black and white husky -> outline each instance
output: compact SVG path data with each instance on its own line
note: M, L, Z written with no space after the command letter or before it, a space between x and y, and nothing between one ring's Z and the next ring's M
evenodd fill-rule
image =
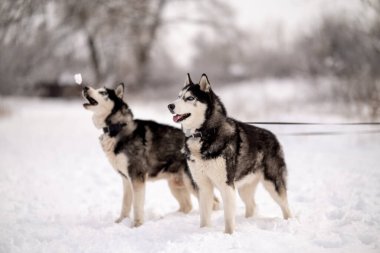
M180 206L179 211L187 213L192 209L190 194L197 191L195 184L193 184L186 162L186 157L180 152L184 144L185 137L181 130L165 125L159 124L153 121L135 120L129 106L123 101L124 85L120 84L115 90L103 88L95 89L88 87L83 87L83 97L89 101L84 104L84 108L93 112L92 120L96 128L104 130L99 139L103 150L112 166L122 177L124 192L120 217L115 222L121 222L124 218L128 217L133 203L134 217L134 226L142 225L144 216L145 182L149 179L167 178L171 192L178 202Z
M235 226L235 191L238 190L239 194L245 205L245 217L252 217L255 210L254 193L258 183L262 182L265 188L281 208L285 219L292 217L288 206L286 180L287 171L282 149L274 134L264 129L248 125L228 117L224 106L218 97L212 90L207 76L203 74L198 84L194 84L188 74L183 88L179 94L178 99L168 106L170 111L174 114L173 121L182 123L182 128L186 136L184 149L187 156L187 162L194 180L199 187L200 215L200 222L202 227L211 225L211 214L213 185L221 192L224 206L225 233L233 233Z

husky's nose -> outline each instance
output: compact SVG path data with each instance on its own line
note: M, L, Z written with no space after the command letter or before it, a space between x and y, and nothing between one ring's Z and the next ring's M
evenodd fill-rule
M83 89L84 92L88 91L90 89L86 86L84 86Z
M174 114L175 105L173 104L169 104L168 107L170 112Z

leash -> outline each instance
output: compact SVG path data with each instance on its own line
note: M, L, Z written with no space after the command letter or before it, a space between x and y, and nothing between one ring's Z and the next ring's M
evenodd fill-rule
M380 134L380 130L366 130L368 131L362 130L364 131L357 131L345 132L335 131L317 132L301 132L285 133L279 134L277 135L286 136L321 136L341 135L360 134Z
M334 125L338 126L361 125L380 125L380 122L362 122L344 123L324 123L306 122L245 122L245 123L253 125L329 125L334 126Z
M380 122L363 122L341 123L326 123L306 122L244 122L251 125L291 125L300 126L304 125L309 126L362 126L376 126L380 125ZM283 133L278 135L285 136L324 136L339 135L362 134L380 134L380 129L376 130L372 130L350 131L351 132L343 131L323 131L301 132Z

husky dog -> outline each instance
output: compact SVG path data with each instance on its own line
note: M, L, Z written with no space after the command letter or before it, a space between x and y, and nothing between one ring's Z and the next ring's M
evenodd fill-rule
M216 94L212 90L207 76L203 74L198 84L194 84L188 74L183 88L179 94L178 99L168 106L175 122L180 122L186 137L184 150L187 156L187 161L191 174L199 188L200 216L200 227L211 226L212 189L215 185L221 193L224 207L225 233L233 233L235 226L235 191L238 190L239 194L245 205L245 217L253 216L255 209L254 193L258 183L262 182L265 188L281 208L284 218L287 219L291 217L287 199L286 177L287 172L282 149L274 134L264 129L248 125L228 117L224 106Z
M133 226L140 226L143 222L144 214L145 184L146 180L153 179L166 178L171 192L178 202L180 207L179 212L188 213L192 208L190 193L196 194L197 189L191 178L186 162L186 157L180 151L184 144L184 136L181 130L151 121L139 120L134 120L132 112L127 104L123 101L124 85L120 83L115 90L105 88L95 89L88 87L83 87L83 97L87 99L88 103L83 104L84 108L93 112L92 120L96 128L103 130L103 134L99 137L102 148L113 168L121 175L123 184L123 198L120 216L115 222L119 223L129 215L133 201L134 221Z

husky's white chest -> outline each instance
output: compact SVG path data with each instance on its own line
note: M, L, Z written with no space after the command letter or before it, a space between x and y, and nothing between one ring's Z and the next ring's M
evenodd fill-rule
M203 159L200 152L201 144L198 139L190 139L186 142L190 151L190 161L188 161L188 165L192 175L194 179L198 184L202 184L202 181L207 178L214 184L218 186L223 185L227 182L227 177L226 160L221 156L214 159L206 159L208 160Z
M107 135L103 135L100 137L100 141L103 151L105 152L106 156L114 169L118 172L121 172L124 176L128 176L128 157L123 153L115 154L114 152L117 141L116 139Z

